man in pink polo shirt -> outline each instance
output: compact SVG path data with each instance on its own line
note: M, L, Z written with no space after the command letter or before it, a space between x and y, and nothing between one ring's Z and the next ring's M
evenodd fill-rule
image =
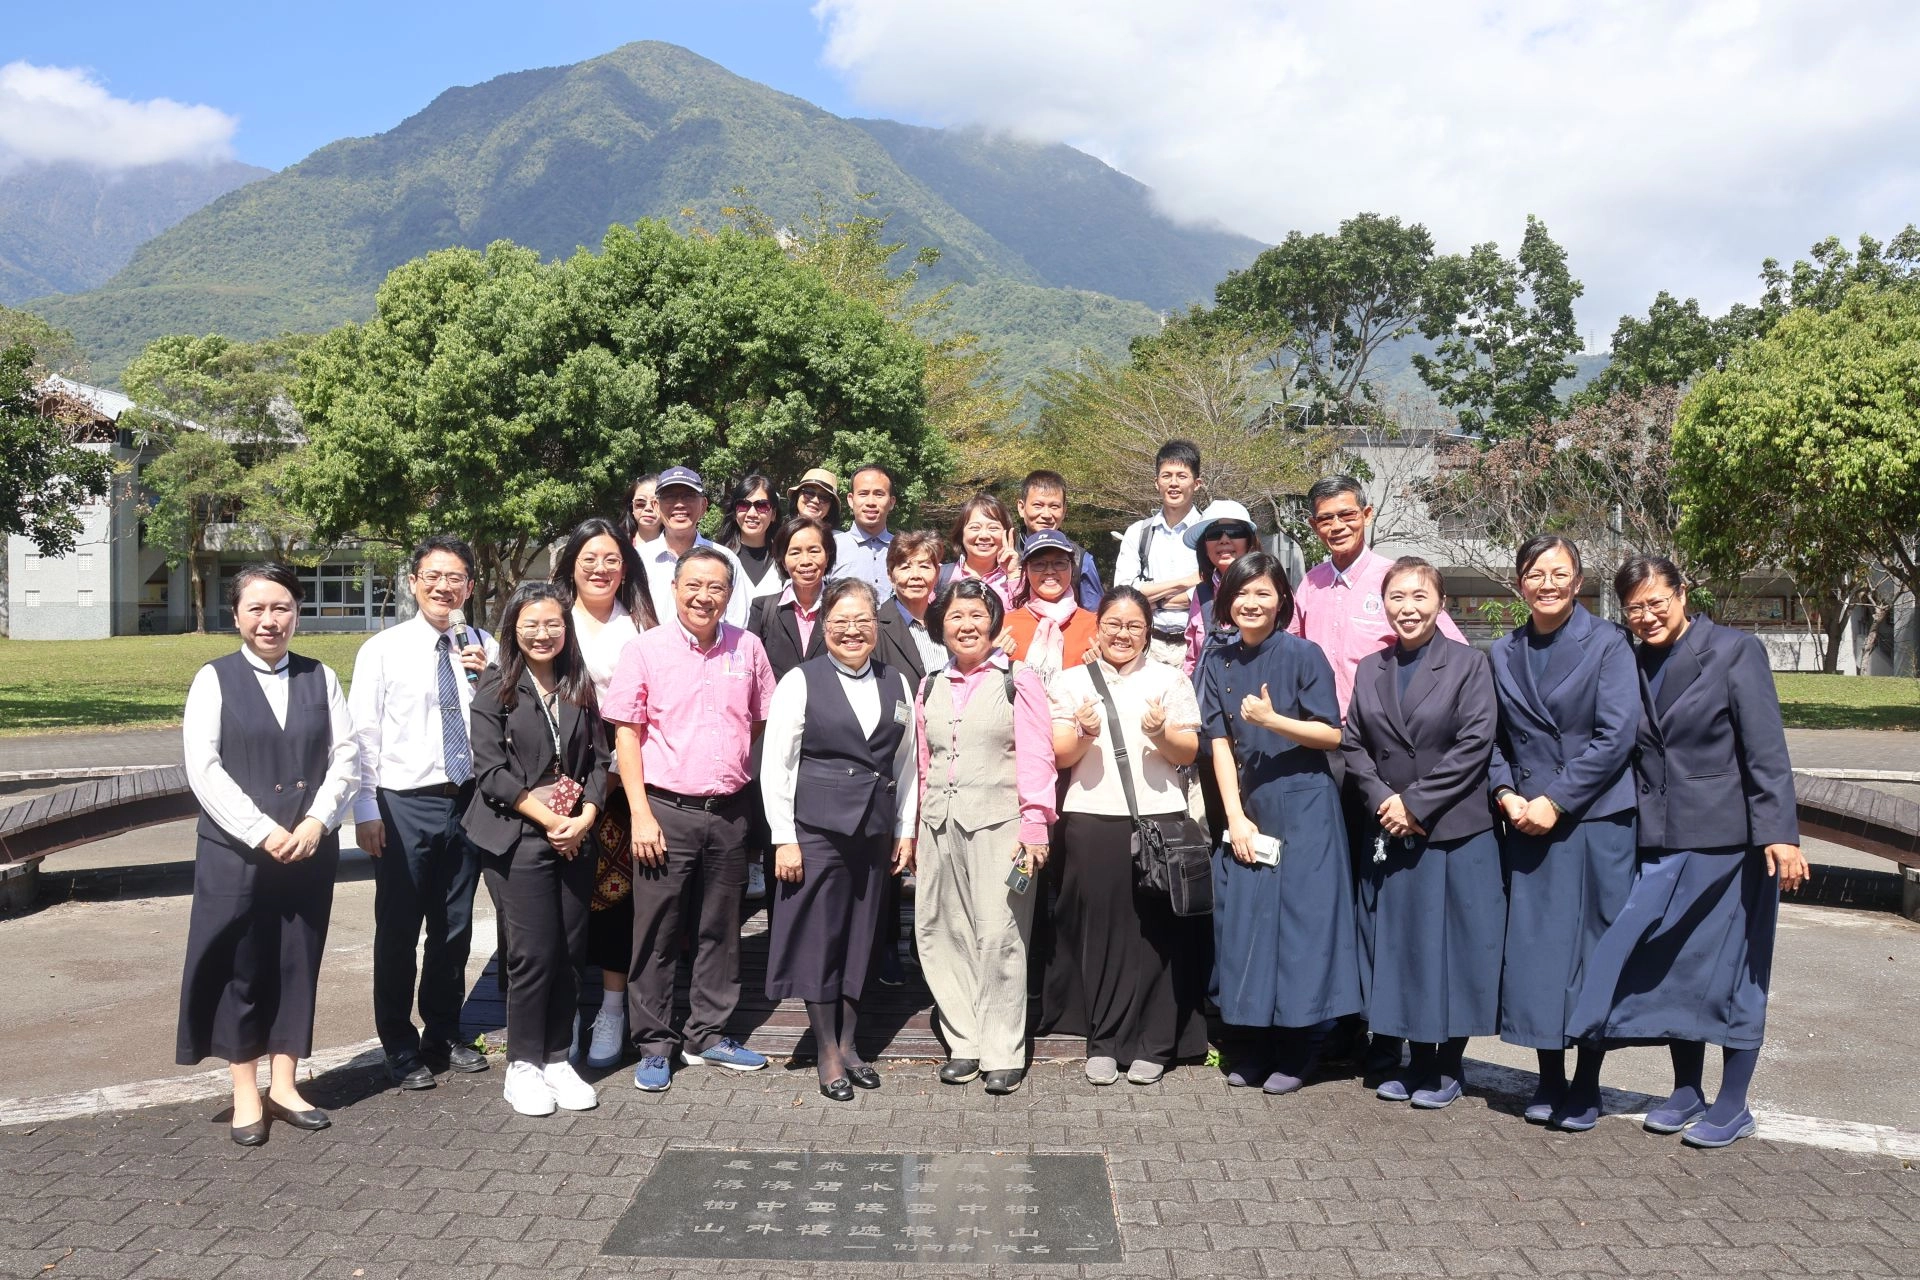
M1392 561L1367 546L1367 533L1375 515L1358 480L1350 476L1338 475L1321 479L1310 488L1307 495L1312 527L1329 556L1306 573L1294 593L1294 612L1288 630L1319 645L1333 669L1339 706L1343 717L1350 702L1356 670L1362 659L1391 645L1394 634L1382 602L1381 587ZM1441 634L1459 642L1465 639L1447 612L1442 611L1438 624Z
M687 1065L711 1064L744 1071L762 1069L768 1060L724 1034L739 997L739 910L744 890L749 807L741 793L749 781L750 747L764 725L776 681L759 639L723 620L734 586L731 562L715 549L697 546L683 554L673 572L675 616L626 645L600 711L615 726L620 777L632 810L634 936L628 987L629 1027L641 1057L634 1084L649 1093L668 1089L676 1049ZM682 1033L671 1028L674 974L679 954L683 889L698 870L699 906L688 1018Z

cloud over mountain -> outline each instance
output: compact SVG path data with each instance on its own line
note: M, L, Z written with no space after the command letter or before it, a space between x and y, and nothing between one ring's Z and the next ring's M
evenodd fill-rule
M184 104L161 97L138 102L114 96L92 73L82 68L42 66L15 60L0 67L0 173L27 164L78 164L97 171L116 171L172 162L214 163L233 159L232 141L238 119L211 106Z

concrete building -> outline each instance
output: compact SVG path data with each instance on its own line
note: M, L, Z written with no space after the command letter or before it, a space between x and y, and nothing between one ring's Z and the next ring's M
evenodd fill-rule
M74 421L82 447L110 454L120 466L105 500L85 507L74 550L61 557L42 556L31 540L17 535L7 538L4 631L15 639L99 639L113 636L186 632L194 629L193 590L186 566L169 567L165 549L147 544L143 536L141 470L154 456L121 421L135 403L120 393L54 376L41 383L41 412ZM319 564L299 569L306 586L301 625L306 632L371 630L395 613L386 582L353 546L333 550ZM209 538L219 569L207 576L207 629L230 629L233 619L224 605L227 584L236 568L260 557L261 546L243 525L218 526Z

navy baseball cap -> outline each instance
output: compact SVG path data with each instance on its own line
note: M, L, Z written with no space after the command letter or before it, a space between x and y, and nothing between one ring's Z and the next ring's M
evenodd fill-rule
M1062 533L1056 530L1042 530L1028 536L1021 548L1020 557L1022 562L1036 554L1051 550L1059 551L1072 556L1076 549L1074 544Z
M660 471L656 484L656 494L670 487L688 487L705 497L703 481L699 473L685 466L673 466Z

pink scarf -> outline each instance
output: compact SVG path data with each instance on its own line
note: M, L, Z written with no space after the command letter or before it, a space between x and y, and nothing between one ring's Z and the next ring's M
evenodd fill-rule
M1077 602L1070 591L1058 601L1048 602L1035 595L1028 599L1024 607L1037 618L1037 625L1026 661L1044 674L1061 671L1064 664L1064 629L1078 610Z

